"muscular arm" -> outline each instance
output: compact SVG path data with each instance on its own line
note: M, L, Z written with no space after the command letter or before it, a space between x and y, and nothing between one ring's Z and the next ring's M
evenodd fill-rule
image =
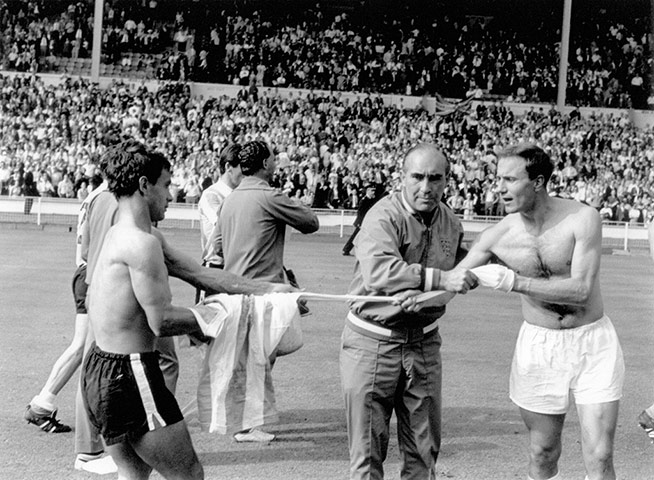
M458 264L456 268L468 269L483 265L489 262L493 255L491 250L493 246L498 240L500 238L503 227L501 223L500 223L481 232L474 242L467 254Z
M540 278L533 278L516 275L514 291L527 295L541 301L557 304L584 306L589 302L597 281L601 256L601 219L597 211L591 208L583 208L573 221L574 246L571 261L569 278L563 278L557 277L548 279Z
M214 293L245 294L261 294L273 291L287 291L294 290L289 286L284 287L278 284L247 279L220 269L204 268L189 256L171 246L157 229L153 228L152 232L161 242L166 267L169 275L182 280L198 288Z
M128 262L132 289L139 304L145 313L148 324L153 333L158 336L169 336L193 333L194 334L201 334L201 330L192 312L188 309L172 305L172 297L168 282L168 278L161 246L155 237L143 233L142 240L136 247Z

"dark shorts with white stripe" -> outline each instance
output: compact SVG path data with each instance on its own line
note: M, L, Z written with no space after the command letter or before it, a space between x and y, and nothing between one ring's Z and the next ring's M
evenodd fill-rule
M81 264L75 271L72 282L72 287L76 310L76 314L87 314L86 301L88 286L86 283L87 264Z
M100 350L94 342L85 359L82 374L82 392L85 407L92 425L101 434L107 446L139 438L149 431L179 422L184 418L174 396L166 387L158 362L159 352L136 353L127 355L111 353Z

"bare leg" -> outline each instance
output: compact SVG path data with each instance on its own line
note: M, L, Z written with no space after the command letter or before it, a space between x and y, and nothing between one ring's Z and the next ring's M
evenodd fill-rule
M40 393L31 400L24 416L27 421L36 425L45 431L57 433L69 432L71 428L67 425L61 424L55 419L56 405L56 396L68 382L82 363L85 341L89 326L87 314L79 313L76 316L74 335L72 342L54 363L48 378Z
M74 374L81 364L83 356L84 345L89 325L87 314L76 314L74 337L70 344L55 363L47 380L44 387L44 391L57 395Z
M619 401L605 403L581 405L577 405L577 409L581 428L582 451L588 480L615 480L616 476L613 463L613 445L616 428L619 406Z
M149 478L152 468L140 458L131 445L127 442L117 444L107 447L107 451L114 460L118 468L118 480L144 480Z
M530 448L529 476L535 480L545 480L555 476L558 472L558 463L561 453L561 436L565 415L548 415L529 411L521 408L520 412L529 432Z
M204 478L204 472L192 444L191 439L184 420L174 424L148 432L136 441L131 442L134 450L142 460L157 471L165 478L171 480L200 480Z

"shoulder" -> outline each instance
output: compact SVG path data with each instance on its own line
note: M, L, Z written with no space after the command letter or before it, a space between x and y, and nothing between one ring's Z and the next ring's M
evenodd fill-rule
M402 204L400 196L397 194L390 194L380 199L370 207L365 218L373 218L376 216L377 218L392 217L399 215L410 215L410 213L405 210Z
M158 237L158 235L162 235L157 230L157 234L144 231L138 228L131 226L122 225L119 223L110 228L107 234L107 237L114 241L120 241L121 246L127 249L140 250L142 249L161 248L161 242Z
M276 190L267 182L261 179L254 177L245 177L234 191L237 192L257 190L260 191L266 191L275 192Z
M152 227L151 234L153 238L157 239L160 245L164 245L165 243L165 237L164 237L162 232L155 227Z
M495 245L498 240L517 228L523 229L522 222L519 214L509 214L497 223L483 230L479 235L475 243L481 245Z
M136 228L129 228L116 225L111 230L113 239L123 245L122 250L125 260L129 265L136 266L142 266L163 260L163 256L162 243L156 234L146 232Z
M459 218L454 212L450 206L442 202L438 206L442 215L446 218L449 222L459 226L462 228L462 224Z
M551 198L553 209L565 218L569 220L574 224L579 224L582 226L588 223L601 222L601 217L598 210L595 208L580 202L574 200L557 198Z
M201 198L205 198L214 195L218 194L219 191L217 183L214 183L202 191Z
M222 201L226 197L217 186L217 184L214 184L201 192L199 203L199 208L205 208L210 207L216 203Z
M118 203L115 197L112 193L107 190L103 190L97 194L97 196L92 197L89 203L89 209L102 208L115 206L117 208Z

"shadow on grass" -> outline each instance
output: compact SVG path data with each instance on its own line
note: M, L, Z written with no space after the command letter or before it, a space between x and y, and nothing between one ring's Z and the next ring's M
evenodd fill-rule
M307 410L304 409L280 412L280 421L266 430L277 435L276 439L268 444L239 444L226 437L216 444L217 450L209 451L205 447L200 455L203 465L223 465L282 462L291 460L300 462L333 461L348 462L347 435L344 409L325 409ZM443 443L448 445L446 450L467 451L492 451L504 445L503 437L523 434L525 430L517 410L511 408L503 409L479 407L450 407L443 410ZM397 439L396 421L394 417L391 421L391 446L388 453L394 455L391 450L396 449Z

